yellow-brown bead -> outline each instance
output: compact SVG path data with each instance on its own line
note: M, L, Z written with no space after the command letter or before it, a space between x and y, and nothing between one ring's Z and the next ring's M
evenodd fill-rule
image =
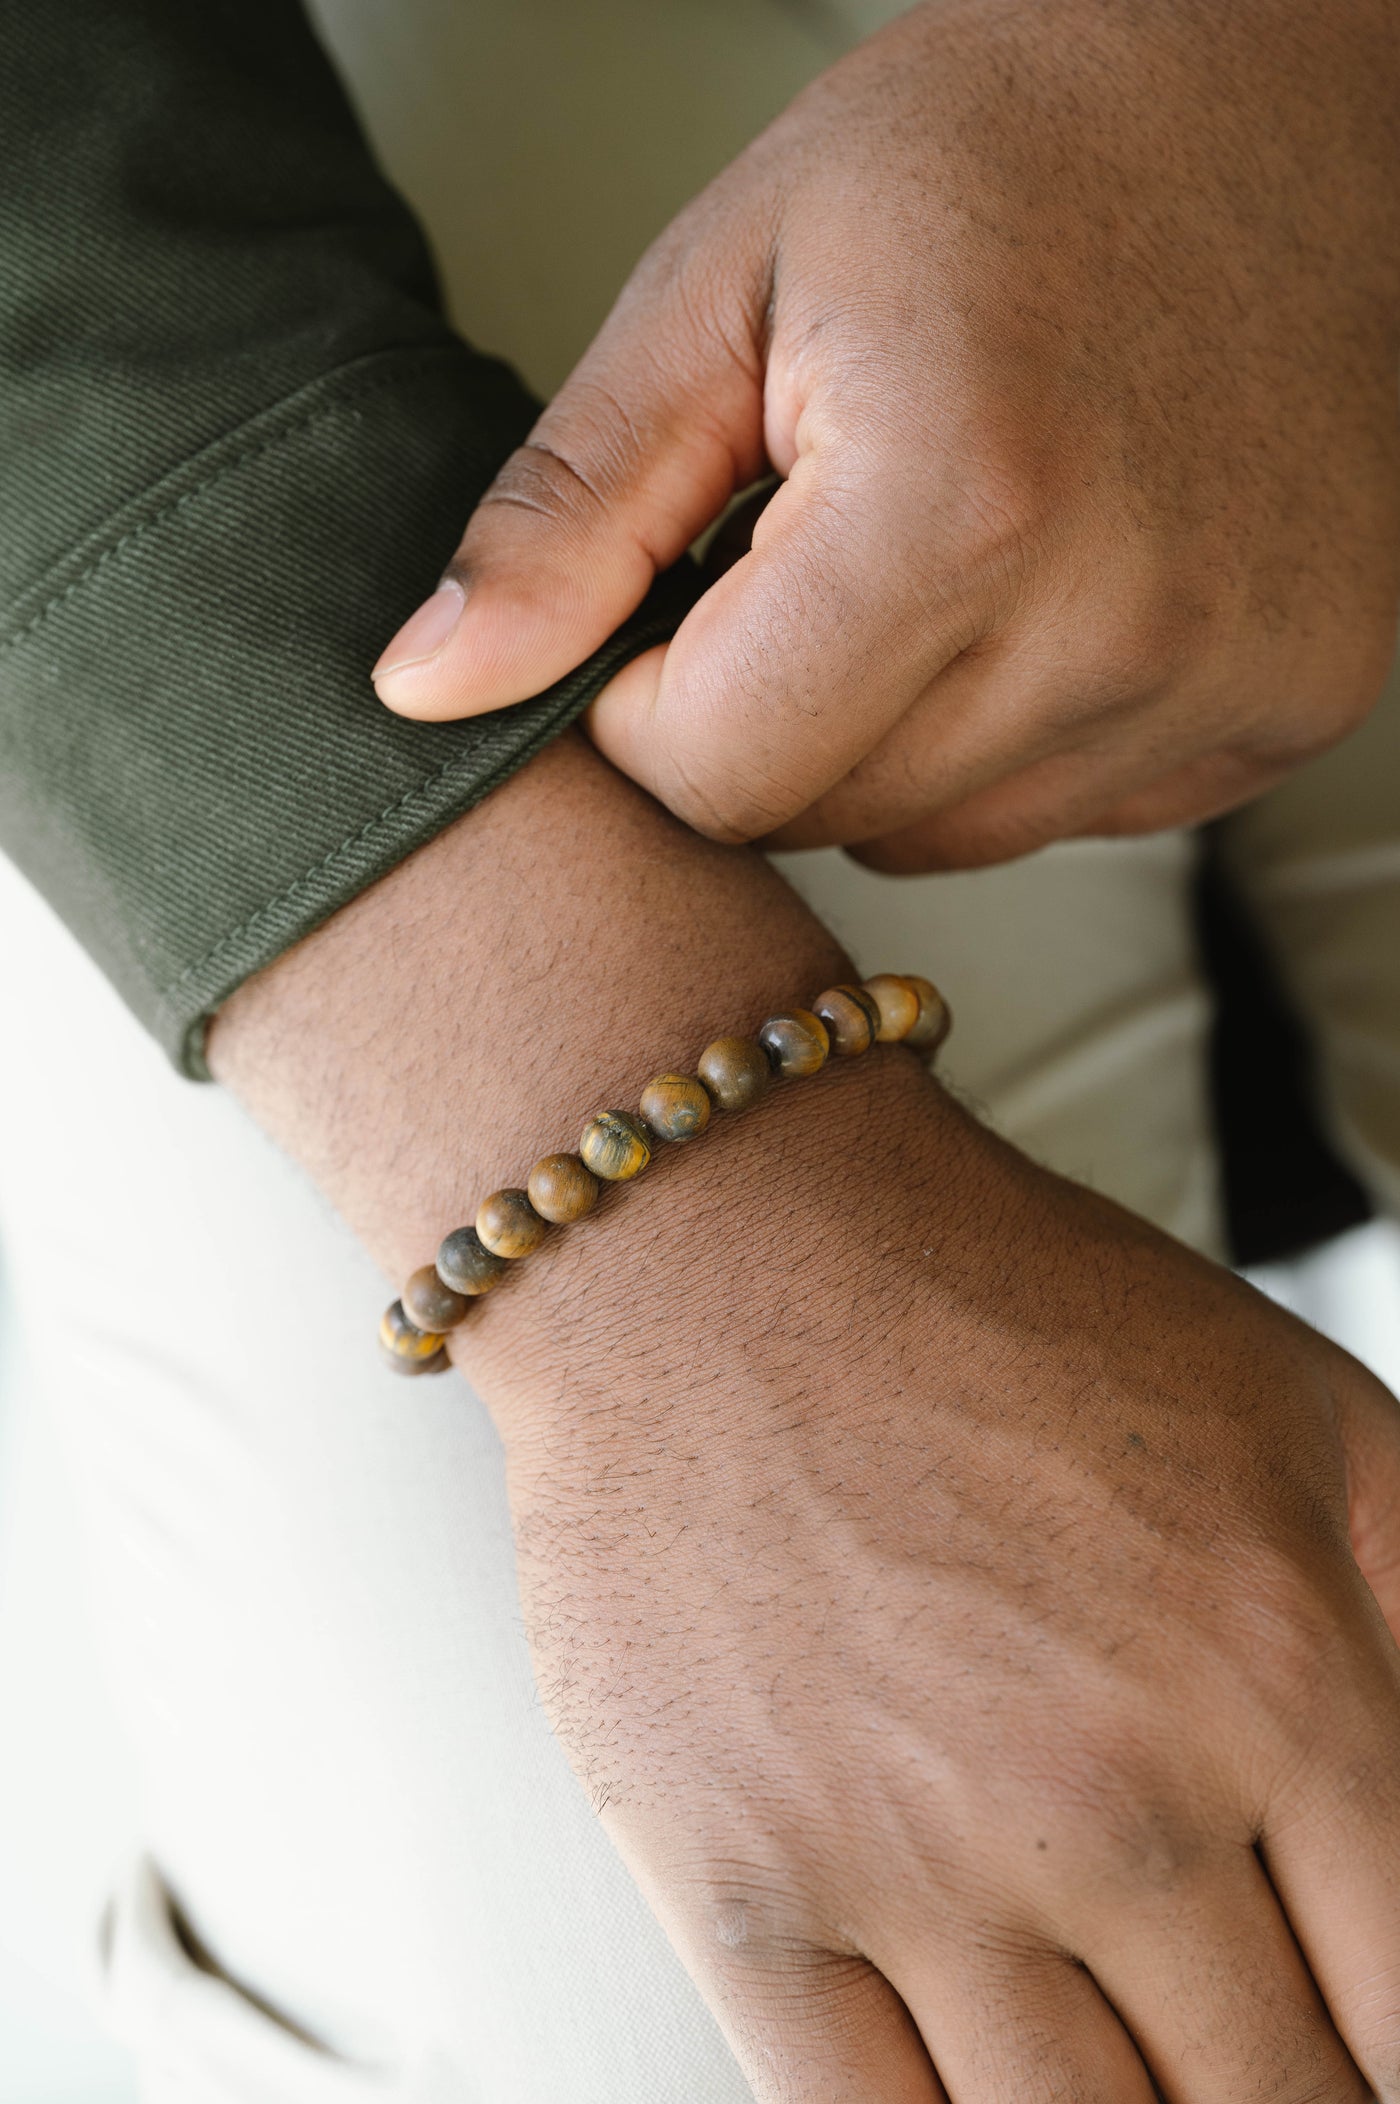
M769 1018L759 1029L758 1040L775 1070L786 1078L799 1078L816 1074L824 1064L830 1051L829 1034L823 1021L810 1010L798 1009Z
M403 1289L401 1304L408 1320L422 1332L445 1334L460 1325L469 1311L470 1300L444 1283L435 1266L425 1266L414 1272Z
M755 1037L727 1036L716 1040L706 1047L697 1064L698 1075L712 1099L724 1111L741 1111L756 1103L766 1092L770 1084L772 1071L765 1050Z
M948 1036L952 1026L951 1012L945 999L931 981L918 975L905 975L919 1002L918 1019L903 1041L919 1051L925 1059L931 1059Z
M710 1097L698 1077L673 1073L654 1076L642 1092L639 1109L646 1126L660 1139L674 1143L686 1141L700 1134L708 1124L711 1113Z
M435 1267L448 1288L466 1296L478 1296L490 1290L506 1272L507 1264L484 1247L474 1225L456 1229L445 1238L438 1251Z
M585 1164L596 1176L610 1182L630 1180L641 1172L651 1160L651 1145L641 1120L626 1111L609 1110L597 1113L583 1130L579 1150Z
M902 975L878 974L863 982L863 990L875 1000L879 1015L877 1038L878 1042L895 1042L903 1040L917 1023L920 1010L919 996L910 980Z
M577 1154L561 1153L540 1158L531 1170L527 1184L527 1195L534 1210L546 1220L556 1224L568 1224L585 1216L596 1204L602 1186Z
M379 1340L385 1355L394 1362L402 1362L401 1370L424 1371L435 1357L444 1350L445 1339L441 1334L423 1331L409 1320L401 1301L396 1301L384 1312L379 1329Z
M813 1002L813 1011L826 1026L833 1056L849 1057L864 1053L875 1041L880 1019L878 1004L861 986L840 985L827 990Z
M538 1248L547 1233L547 1224L534 1210L524 1189L509 1186L492 1193L481 1204L476 1219L476 1233L487 1250L505 1260L518 1260Z
M379 1350L382 1363L396 1374L411 1377L444 1373L450 1370L452 1362L445 1347L440 1348L428 1358L406 1358L384 1346L381 1338Z

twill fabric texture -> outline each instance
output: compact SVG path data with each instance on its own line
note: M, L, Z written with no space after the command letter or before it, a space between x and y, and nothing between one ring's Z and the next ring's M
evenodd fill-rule
M0 845L42 890L175 1062L201 1076L204 1020L235 987L493 788L575 717L615 667L672 631L689 598L685 569L660 583L638 615L595 658L533 702L461 725L412 726L379 706L367 670L398 625L435 584L475 500L532 423L537 402L507 366L467 348L443 315L427 247L412 215L377 169L325 55L294 0L58 0L8 9L0 99L0 825Z

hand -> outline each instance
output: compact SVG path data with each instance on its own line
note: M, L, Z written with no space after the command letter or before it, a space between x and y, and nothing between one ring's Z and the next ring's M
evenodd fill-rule
M544 1388L514 1333L467 1340L464 1362L505 1423L526 1615L543 1699L596 1807L724 2025L762 2104L1069 2099L1084 2104L1400 2099L1400 1661L1347 1546L1348 1481L1358 1554L1393 1615L1400 1607L1400 1421L1393 1400L1359 1367L1238 1283L1110 1206L1037 1171L982 1134L930 1117L922 1078L885 1068L823 1108L817 1160L788 1131L763 1218L823 1223L796 1276L779 1265L792 1233L749 1239L743 1167L691 1186L688 1218L647 1235L649 1320L638 1327L634 1294L600 1294L585 1263L550 1281L548 1323L571 1334L567 1376ZM832 1153L866 1173L832 1186Z
M726 2025L761 2104L1039 2101L1190 2104L1326 2100L1400 2095L1400 1660L1365 1578L1400 1628L1400 1439L1393 1402L1352 1362L1235 1281L1112 1207L1039 1171L968 1122L902 1049L889 1048L789 1088L667 1157L589 1222L555 1236L460 1332L454 1351L502 1430L538 1681L561 1736L628 1860ZM831 941L759 859L698 841L568 738L232 998L210 1037L213 1064L305 1164L398 1279L489 1189L714 1033L843 971Z
M1357 723L1378 693L1393 645L1399 568L1400 46L1394 0L1297 1L941 0L918 7L831 69L675 222L642 261L597 340L472 518L426 638L401 635L376 668L381 695L404 715L470 715L538 692L596 648L729 499L772 465L784 479L741 562L707 591L672 643L629 666L594 705L591 733L610 758L702 832L793 846L858 842L861 859L895 870L1003 859L1065 834L1145 830L1204 817L1248 798Z

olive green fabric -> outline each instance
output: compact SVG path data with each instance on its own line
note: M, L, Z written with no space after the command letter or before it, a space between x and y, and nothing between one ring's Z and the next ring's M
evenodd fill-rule
M325 57L293 0L11 0L0 90L0 844L40 888L185 1072L200 1074L203 1022L235 986L485 794L574 717L617 663L670 632L691 595L683 572L661 582L637 617L594 660L534 702L461 725L410 726L379 707L366 670L395 627L432 587L479 492L530 425L537 407L510 371L457 340L442 316L426 248L405 206L377 172Z

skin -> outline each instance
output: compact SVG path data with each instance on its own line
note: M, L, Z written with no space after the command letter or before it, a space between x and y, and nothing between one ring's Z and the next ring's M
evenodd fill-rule
M904 1049L889 1046L795 1084L674 1151L524 1263L454 1336L453 1354L502 1431L528 1635L543 1701L585 1787L731 2038L759 2102L1231 2104L1400 2097L1400 1656L1383 1617L1400 1628L1400 1445L1394 1401L1361 1368L1222 1271L1022 1158L970 1121ZM829 936L760 858L691 835L571 735L241 991L212 1029L213 1068L315 1177L397 1281L491 1188L575 1137L599 1104L632 1102L651 1073L685 1067L717 1029L747 1025L849 970Z
M602 751L694 826L718 838L849 844L876 867L903 870L1000 860L1064 835L1148 830L1210 816L1252 796L1358 723L1378 693L1394 642L1400 570L1400 8L1392 0L934 0L895 22L822 76L672 224L639 265L597 340L469 522L438 617L466 604L449 638L404 631L376 675L389 707L425 719L474 714L536 693L596 647L737 491L773 467L782 479L742 561L713 582L672 643L630 667L595 704L591 729Z

